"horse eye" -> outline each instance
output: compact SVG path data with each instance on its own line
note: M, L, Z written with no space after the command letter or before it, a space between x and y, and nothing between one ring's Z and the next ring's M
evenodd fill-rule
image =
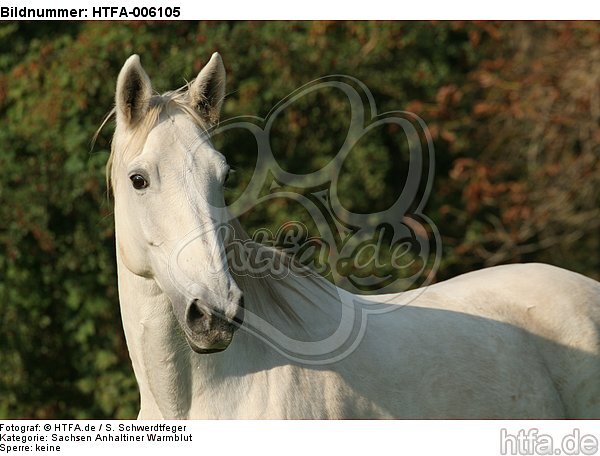
M138 190L146 188L148 186L148 182L146 181L144 177L139 174L135 174L130 177L133 187Z

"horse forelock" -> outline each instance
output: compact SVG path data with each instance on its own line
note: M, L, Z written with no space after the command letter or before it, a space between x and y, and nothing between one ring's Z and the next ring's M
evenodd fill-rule
M182 112L203 132L208 136L208 124L202 117L199 112L189 104L188 92L189 84L176 90L154 95L150 100L146 115L132 126L121 126L117 125L111 145L111 152L107 162L106 171L106 178L107 188L111 189L115 179L114 171L118 165L129 162L140 154L150 133L164 115L169 117ZM94 141L102 129L116 114L114 107L99 127L94 137Z

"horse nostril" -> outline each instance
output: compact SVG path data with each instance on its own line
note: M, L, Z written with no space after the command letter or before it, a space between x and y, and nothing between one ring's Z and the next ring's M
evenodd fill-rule
M205 310L199 304L198 300L194 300L189 306L186 318L187 323L189 328L194 332L200 332L206 329L207 323L207 314Z
M188 314L188 319L193 321L198 320L204 319L206 315L204 311L200 309L198 305L194 304L193 303Z

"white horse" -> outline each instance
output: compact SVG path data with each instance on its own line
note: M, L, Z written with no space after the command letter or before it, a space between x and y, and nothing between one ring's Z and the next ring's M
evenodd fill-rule
M214 149L205 131L217 122L224 94L225 72L221 58L216 52L189 87L161 95L153 94L151 84L136 55L129 57L119 74L116 91L116 126L108 172L114 195L120 305L127 342L141 394L140 419L251 418L523 418L600 417L600 283L575 273L542 264L501 266L471 273L414 291L394 295L356 297L317 277L290 275L280 280L233 275L221 250L230 239L220 235L217 226L229 221L223 195L223 184L229 169L224 156ZM361 310L378 301L387 301L398 310L361 319ZM292 354L301 352L312 354L306 362ZM327 357L337 350L344 355Z

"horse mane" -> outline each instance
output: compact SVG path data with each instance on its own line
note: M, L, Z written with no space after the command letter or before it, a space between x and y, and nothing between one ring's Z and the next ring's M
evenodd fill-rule
M302 304L310 308L320 308L314 296L321 296L327 303L332 299L339 303L338 287L306 266L301 264L293 257L285 252L274 247L265 246L255 242L246 242L245 248L256 251L267 251L273 259L274 264L282 264L289 272L284 278L273 278L268 275L252 276L248 274L241 274L232 269L231 271L241 289L255 304L260 314L266 317L270 316L269 308L274 308L279 311L281 316L289 323L302 323L303 319L296 311L289 298L284 297L292 292L295 296L295 302L300 308ZM242 241L251 241L250 237L237 219L231 219L231 224L238 239ZM301 272L301 274L295 274L291 271Z
M256 243L253 248L266 249L284 265L289 268L293 262L295 270L303 269L303 276L296 276L290 272L286 278L274 279L270 277L256 277L232 272L240 288L249 301L253 303L256 311L269 320L279 317L290 324L300 324L303 320L294 307L290 299L284 296L293 292L295 296L295 303L299 306L303 304L311 307L315 306L314 295L323 296L325 301L332 299L338 300L338 289L335 285L305 266L299 264L293 258L283 251ZM210 138L209 125L194 108L190 106L187 93L191 83L176 90L154 95L150 100L147 113L130 131L124 132L117 129L114 134L110 154L106 167L106 183L108 191L112 190L117 177L113 173L118 164L132 160L140 153L147 138L162 116L168 116L182 112L188 115L205 135ZM231 223L239 239L244 241L251 239L237 219L232 219ZM113 108L107 115L94 135L94 141L108 122L115 117L117 108Z

